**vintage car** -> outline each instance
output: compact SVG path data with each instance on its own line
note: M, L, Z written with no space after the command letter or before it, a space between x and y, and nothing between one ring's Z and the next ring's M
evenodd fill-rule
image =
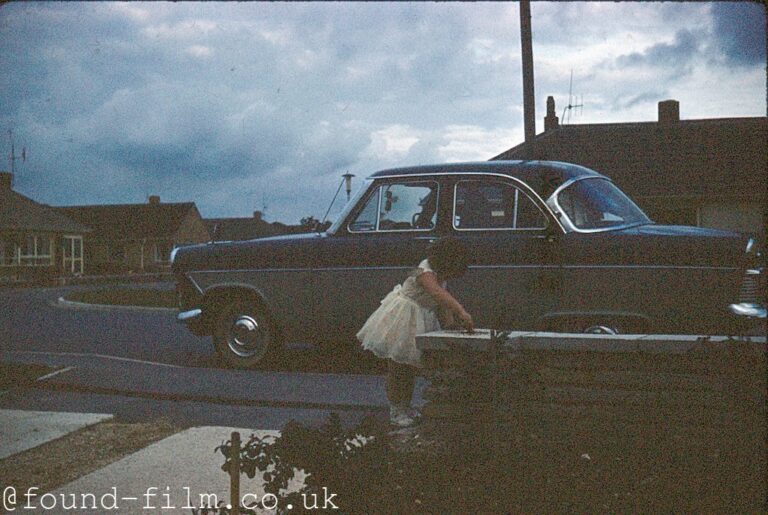
M764 323L765 311L761 253L756 240L745 234L710 229L654 224L608 177L574 164L538 161L494 161L490 162L422 166L381 171L370 177L327 232L234 242L218 242L175 249L171 264L178 285L180 319L197 335L212 335L217 352L232 366L248 367L277 354L284 341L325 343L354 342L354 335L385 295L424 257L428 245L441 236L452 235L462 240L472 252L468 274L449 283L449 288L473 316L477 327L522 330L546 330L576 332L733 334L744 329L744 321Z

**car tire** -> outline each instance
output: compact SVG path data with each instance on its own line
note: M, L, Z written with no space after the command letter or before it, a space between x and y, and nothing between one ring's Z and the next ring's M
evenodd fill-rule
M236 299L225 304L215 317L213 332L213 339L216 352L227 366L239 369L251 368L275 362L282 349L272 323L264 310L259 307L255 302L244 299Z

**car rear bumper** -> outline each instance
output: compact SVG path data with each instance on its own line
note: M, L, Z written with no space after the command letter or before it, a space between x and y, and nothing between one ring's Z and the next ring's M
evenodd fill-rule
M189 311L180 312L177 316L177 322L182 323L191 323L197 320L201 320L202 316L202 310L198 308L197 309L187 310Z
M737 316L746 318L765 319L766 317L766 307L763 305L755 303L748 303L738 303L729 305L730 312Z

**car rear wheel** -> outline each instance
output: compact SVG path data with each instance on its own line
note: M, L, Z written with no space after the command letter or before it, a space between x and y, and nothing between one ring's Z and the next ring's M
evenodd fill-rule
M237 299L228 303L221 309L216 317L213 335L214 345L217 352L226 365L235 368L250 368L274 361L280 352L280 347L273 326L265 312L254 303L243 299Z

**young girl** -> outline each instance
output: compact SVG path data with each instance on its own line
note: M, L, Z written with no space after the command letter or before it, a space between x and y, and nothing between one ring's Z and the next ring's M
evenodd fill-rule
M386 390L390 406L390 423L400 427L406 427L413 424L419 413L410 407L415 379L415 367L420 367L420 351L416 346L415 335L441 329L440 318L446 327L454 326L456 322L470 332L474 328L472 318L462 306L445 288L445 280L462 276L467 270L468 256L465 247L455 238L447 237L437 241L429 249L426 257L401 285L397 285L381 302L380 306L367 320L357 335L364 349L370 350L378 356L389 360Z

